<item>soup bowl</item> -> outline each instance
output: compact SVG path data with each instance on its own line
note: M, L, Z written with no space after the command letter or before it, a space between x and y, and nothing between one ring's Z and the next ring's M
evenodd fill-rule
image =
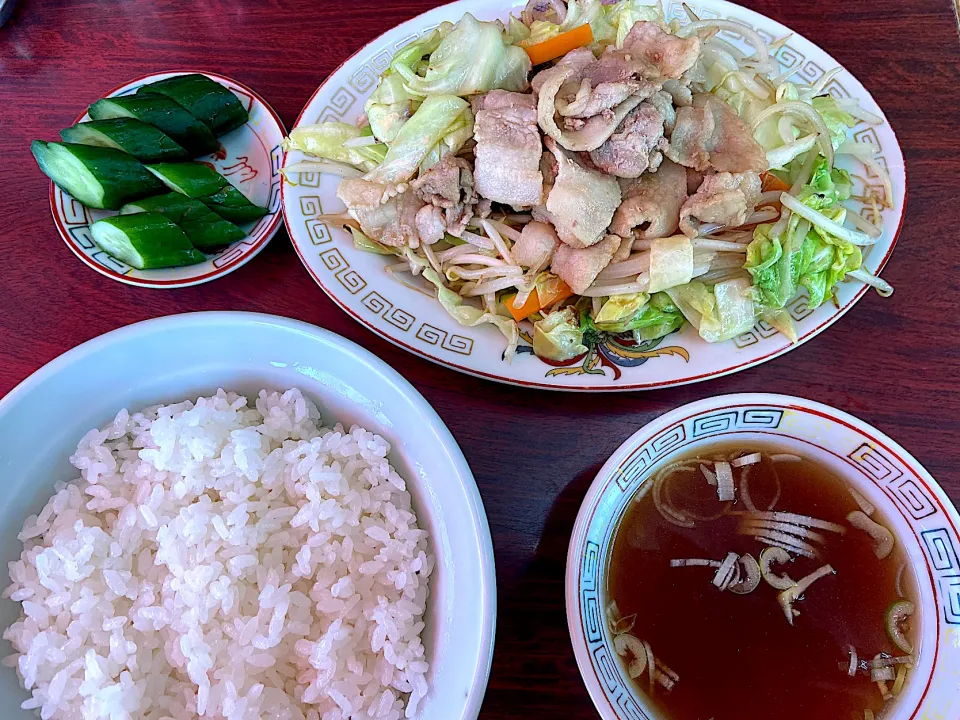
M917 581L917 610L912 619L918 650L914 667L901 693L891 702L883 720L957 717L960 668L960 517L948 497L924 468L894 441L862 421L834 408L799 398L772 394L739 394L706 399L679 408L646 425L622 444L598 473L580 509L568 551L565 588L568 625L579 669L596 708L603 720L686 720L666 716L638 689L614 648L614 635L607 618L609 559L617 528L635 494L654 478L659 468L720 443L772 446L809 458L841 478L877 507L912 567Z
M205 312L154 319L113 331L71 350L32 375L0 401L0 475L3 479L0 509L0 586L10 585L7 563L19 557L23 545L16 539L27 517L42 510L58 480L68 481L79 476L68 460L87 430L108 424L122 407L135 411L151 405L207 396L222 388L255 397L259 389L280 390L296 387L317 404L325 424L358 424L384 437L391 445L390 461L407 483L420 526L428 530L436 559L422 637L430 667L427 677L429 689L416 714L423 720L474 720L478 715L492 659L496 607L494 561L486 515L473 476L458 445L438 415L412 385L377 357L346 339L303 322L266 315L236 312ZM27 720L39 714L19 707L30 695L20 687L15 669L0 667L0 719ZM21 607L7 598L0 600L0 625L4 629L17 619ZM11 654L11 644L3 641L0 656Z

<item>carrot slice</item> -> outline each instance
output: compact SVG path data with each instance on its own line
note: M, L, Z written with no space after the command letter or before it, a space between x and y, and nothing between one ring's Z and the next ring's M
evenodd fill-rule
M536 44L524 48L534 66L539 65L560 57L572 50L593 44L593 35L589 24L585 24Z
M517 322L521 321L543 308L571 297L574 293L564 281L557 279L551 282L542 284L539 288L532 291L521 308L513 308L513 301L516 295L512 294L504 299L505 306Z
M777 191L786 192L790 190L791 188L790 184L781 179L772 173L766 172L761 175L762 181L762 191Z

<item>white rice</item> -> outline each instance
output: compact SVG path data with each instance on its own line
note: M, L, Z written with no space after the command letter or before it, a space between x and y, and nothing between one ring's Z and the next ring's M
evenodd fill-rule
M358 720L412 717L426 692L428 665L420 635L434 558L418 525L405 484L385 458L391 448L383 438L358 427L318 428L319 410L295 389L282 393L261 391L253 410L244 397L220 390L214 397L150 408L133 416L123 409L109 427L86 434L71 461L82 477L57 489L39 516L28 517L20 537L25 551L8 569L13 582L4 595L22 604L21 618L3 633L17 651L3 662L16 667L23 686L33 693L21 708L37 710L44 719L187 720L199 717L232 720Z

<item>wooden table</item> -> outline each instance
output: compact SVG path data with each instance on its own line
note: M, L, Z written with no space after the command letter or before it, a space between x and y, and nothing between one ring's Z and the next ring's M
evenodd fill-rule
M812 0L790 3L756 0L745 3L816 41L861 79L886 112L903 146L909 181L909 203L899 246L883 276L899 289L889 300L870 293L831 330L778 360L734 376L665 391L600 396L569 395L517 389L457 374L401 351L354 323L313 284L282 230L259 257L228 277L199 287L166 292L131 288L97 275L73 257L55 231L48 205L48 184L28 153L31 138L51 139L89 103L114 86L145 73L183 67L215 70L256 88L290 126L317 85L362 43L437 3L426 0L355 0L339 3L304 0L21 0L11 21L0 32L0 211L4 222L0 293L0 394L67 349L110 330L152 317L199 310L251 310L298 318L330 329L363 345L397 368L427 397L457 437L476 476L489 516L497 558L499 618L494 662L482 718L584 718L596 716L575 665L566 628L563 587L566 545L580 503L599 466L628 435L660 413L708 395L748 391L778 391L829 403L877 425L922 461L956 501L960 499L960 325L958 232L958 43L956 19L949 0Z

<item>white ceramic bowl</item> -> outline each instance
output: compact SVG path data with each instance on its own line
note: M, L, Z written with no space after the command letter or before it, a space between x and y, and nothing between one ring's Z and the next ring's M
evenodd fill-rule
M118 410L209 395L221 387L252 394L261 388L282 389L297 387L318 404L325 422L357 423L384 436L393 446L390 459L408 484L421 525L427 528L438 563L432 579L423 641L428 651L430 691L417 716L423 720L473 720L478 715L491 664L495 623L495 575L491 540L485 513L473 476L454 438L429 404L407 381L375 356L341 337L302 322L265 315L242 313L196 313L146 321L106 334L68 352L35 373L0 402L0 549L0 583L8 585L7 563L19 556L21 546L16 537L27 515L38 512L52 493L53 482L77 477L67 460L85 431L110 421ZM13 670L0 668L0 715L5 720L26 720L37 716L17 708L26 697ZM6 599L0 605L0 626L7 627L18 615L18 605ZM12 652L6 642L0 656Z
M960 516L947 496L920 464L891 439L865 423L839 410L800 398L771 394L738 394L705 399L675 409L643 427L618 448L597 475L581 507L570 541L566 570L566 604L569 629L578 665L594 704L604 720L636 720L661 717L635 688L615 652L603 609L607 607L606 566L615 527L637 490L665 465L717 440L735 438L746 443L764 441L815 459L844 477L881 510L913 565L919 586L920 636L918 665L886 720L958 717L957 691L960 674L960 563L958 559Z

